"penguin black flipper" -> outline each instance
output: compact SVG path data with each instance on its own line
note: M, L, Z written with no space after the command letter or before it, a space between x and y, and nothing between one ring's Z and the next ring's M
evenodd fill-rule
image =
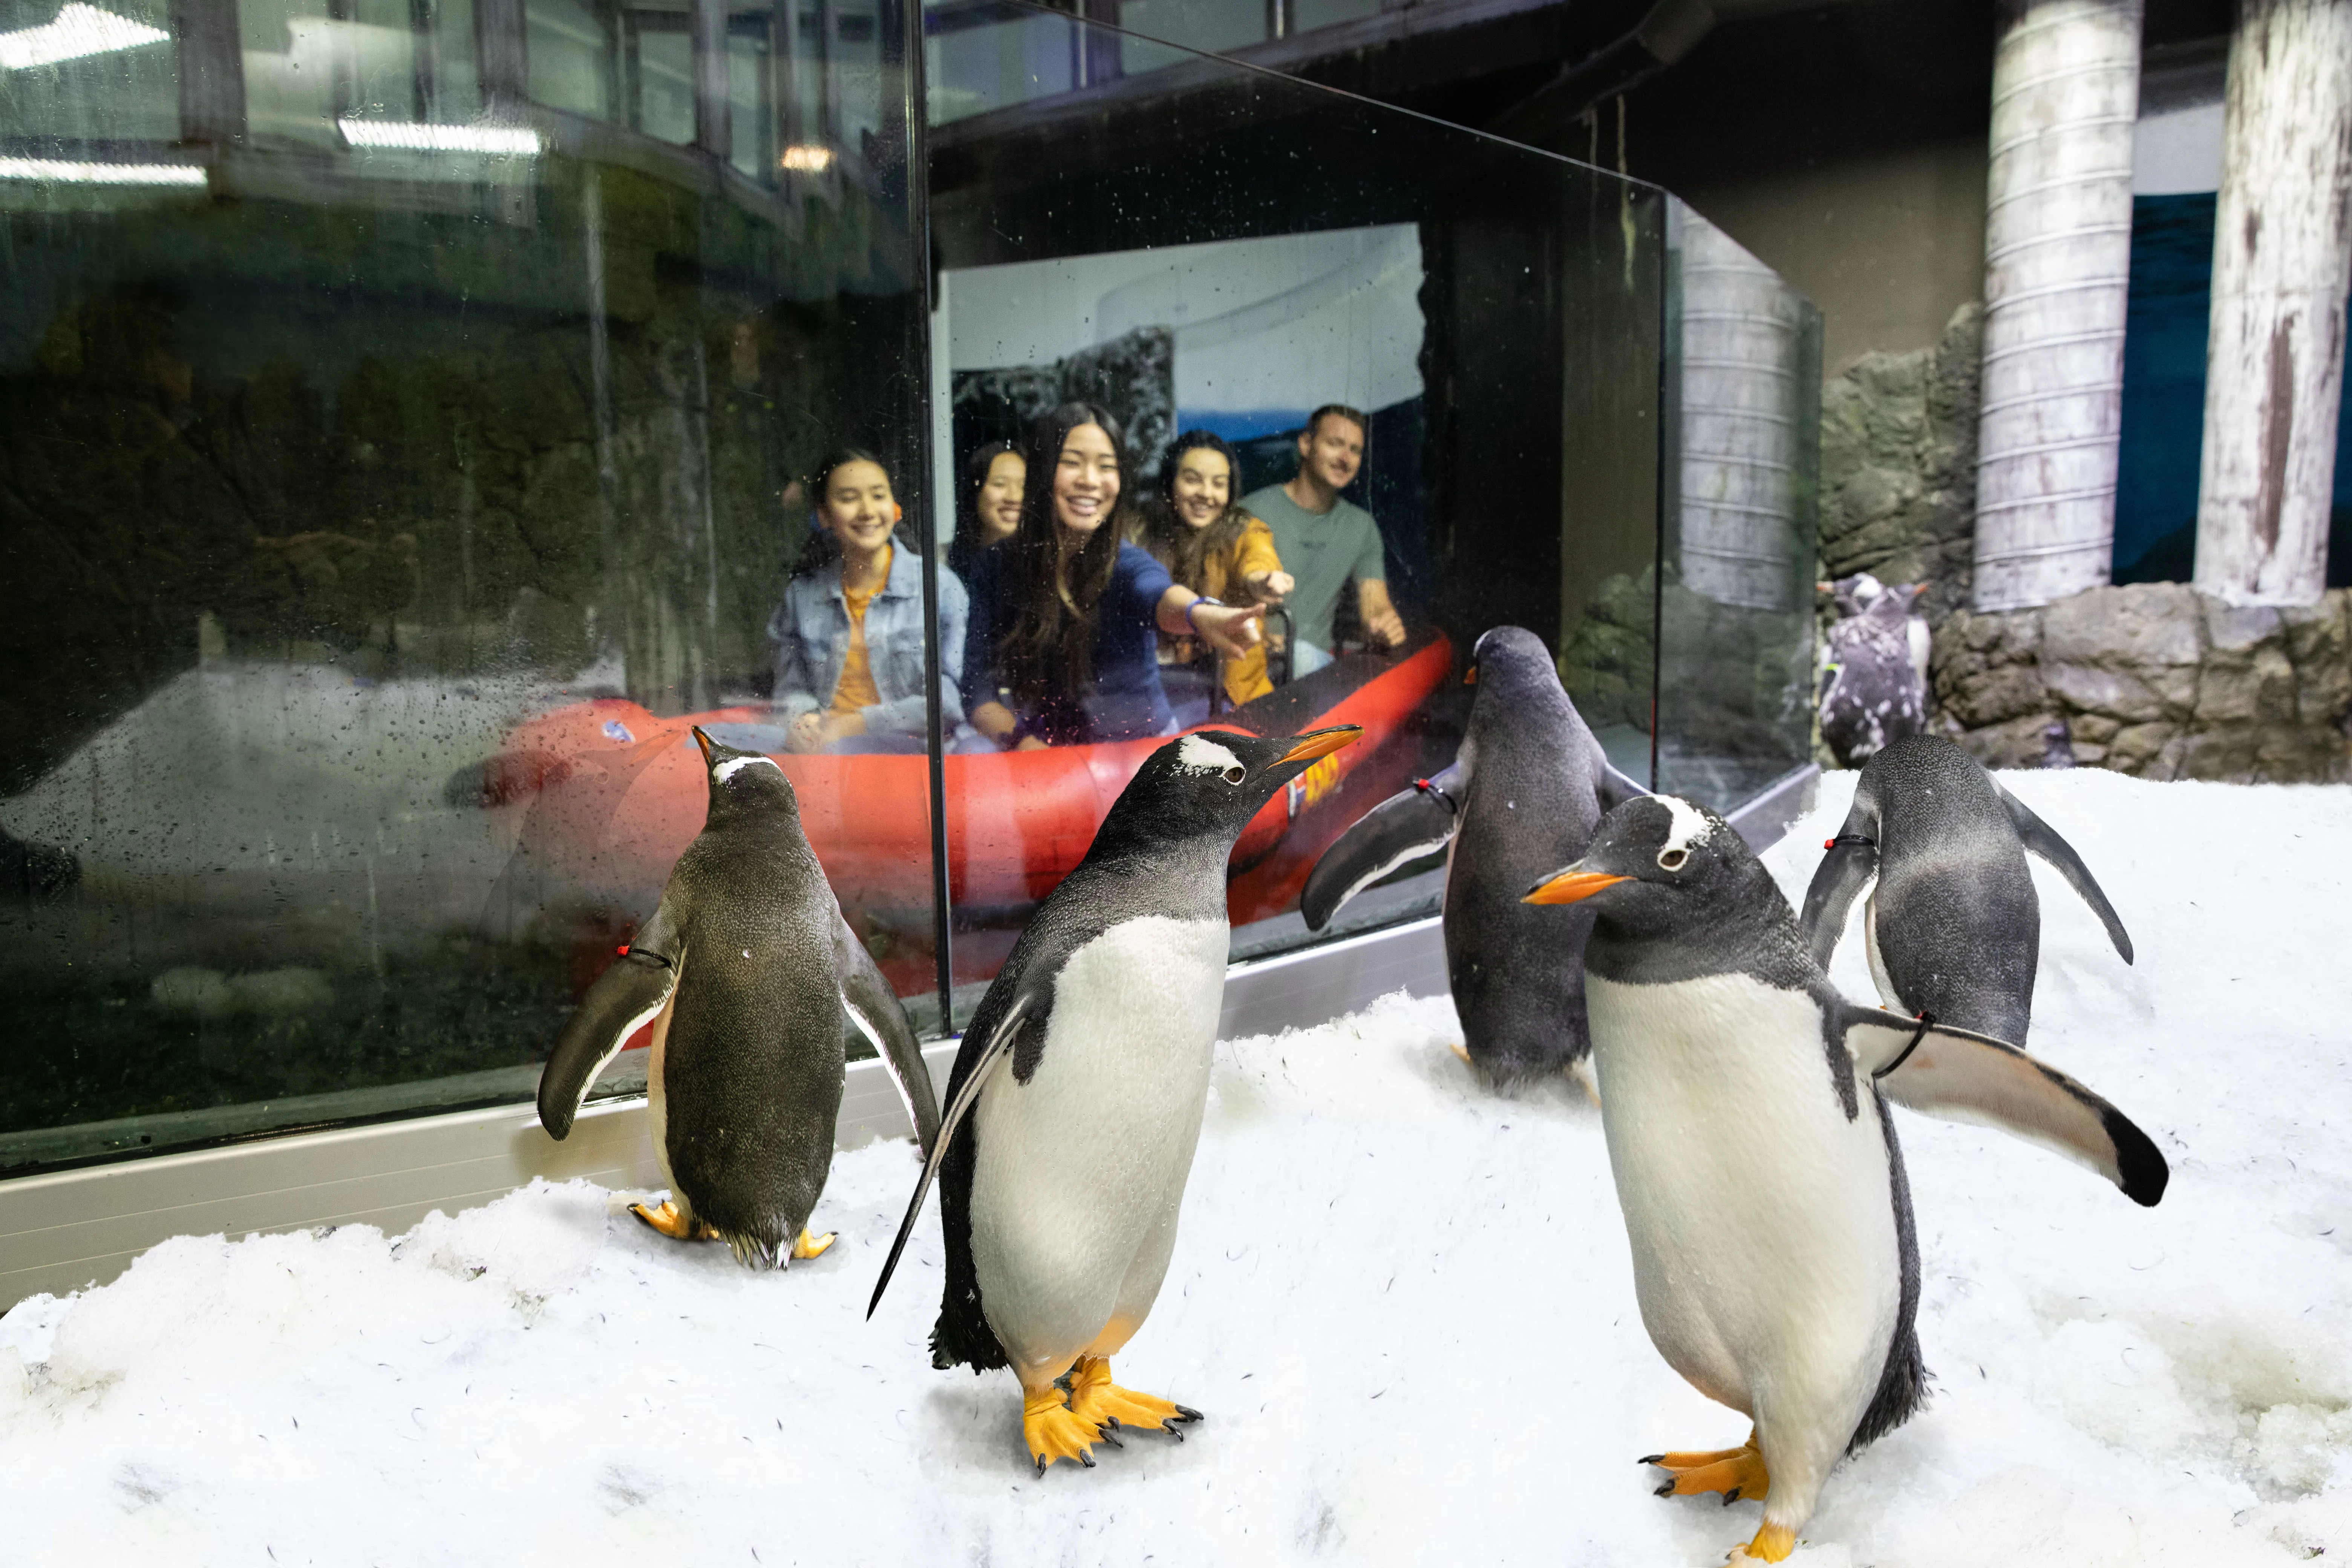
M536 1098L541 1127L556 1141L563 1141L597 1076L633 1034L661 1013L677 988L679 964L641 946L632 946L592 985L562 1031L542 1071Z
M1300 909L1309 930L1321 930L1351 898L1405 864L1445 848L1454 837L1467 780L1464 764L1459 762L1380 803L1350 827L1321 856L1302 890Z
M1877 815L1874 805L1859 796L1809 884L1801 917L1814 963L1826 973L1841 941L1853 900L1878 872Z
M2025 849L2042 858L2058 871L2103 923L2116 951L2128 965L2134 959L2133 945L2118 916L2079 855L2056 831L2051 828L1996 780L1995 787Z
M937 1146L940 1118L928 1068L899 999L846 922L836 918L835 940L842 1002L853 1024L869 1042L889 1073L906 1106L922 1153L928 1161Z
M979 1098L979 1088L994 1064L1014 1047L1031 1013L1031 997L1016 994L1012 1005L985 1035L977 1029L967 1032L951 1075L949 1104L927 1152L926 1161L906 1214L892 1244L869 1301L866 1318L871 1316L889 1281L927 1194L952 1145L954 1138Z
M1845 1003L1843 1037L1858 1067L1872 1076L1885 1099L1943 1120L1989 1124L2092 1167L2142 1206L2155 1206L2168 1183L2168 1165L2152 1141L2117 1109L2069 1076L2000 1039Z

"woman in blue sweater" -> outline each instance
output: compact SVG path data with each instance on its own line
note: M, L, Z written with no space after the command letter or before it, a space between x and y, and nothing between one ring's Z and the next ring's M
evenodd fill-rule
M1034 423L1027 441L1025 486L1020 522L1013 537L982 552L973 570L963 663L965 707L974 727L1003 749L1087 743L1165 734L1175 727L1159 678L1157 632L1200 637L1228 658L1238 658L1261 642L1263 606L1230 607L1180 585L1147 552L1123 541L1126 516L1118 426L1105 409L1071 402Z
M809 482L819 530L812 536L767 629L775 657L774 713L786 728L788 749L794 752L921 752L925 747L926 700L920 559L904 531L887 471L872 454L845 447L829 456ZM942 567L939 574L942 719L946 732L953 733L962 717L958 690L966 599L955 574Z

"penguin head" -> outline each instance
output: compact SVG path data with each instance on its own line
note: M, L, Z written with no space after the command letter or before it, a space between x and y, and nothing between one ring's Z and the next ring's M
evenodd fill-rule
M1779 898L1769 874L1734 828L1713 811L1675 795L1654 795L1625 801L1604 816L1583 857L1536 884L1522 899L1531 904L1581 904L1591 909L1598 925L1627 937L1677 936L1744 916L1762 893Z
M1504 697L1528 689L1530 684L1557 686L1559 680L1551 656L1538 636L1517 626L1497 626L1482 634L1474 646L1465 683L1479 686L1481 695L1498 690Z
M778 763L761 752L739 750L716 741L699 725L691 732L704 757L709 784L709 818L715 823L735 814L777 811L797 815L796 794Z
M1097 849L1151 848L1197 842L1231 846L1250 821L1285 784L1305 773L1316 762L1345 747L1362 733L1360 725L1343 724L1293 736L1264 737L1220 730L1186 734L1161 746L1150 755L1113 805L1096 838Z

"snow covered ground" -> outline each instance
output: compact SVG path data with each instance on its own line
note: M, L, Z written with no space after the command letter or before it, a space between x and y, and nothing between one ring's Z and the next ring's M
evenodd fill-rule
M843 1242L786 1275L744 1273L721 1247L661 1241L585 1184L534 1188L391 1240L373 1231L165 1243L107 1289L23 1303L0 1324L0 1561L216 1563L1712 1563L1755 1529L1755 1506L1652 1498L1643 1453L1736 1444L1747 1423L1688 1389L1656 1356L1640 1325L1596 1111L1569 1085L1511 1103L1475 1091L1450 1053L1451 1007L1395 998L1325 1028L1224 1043L1169 1286L1118 1373L1208 1413L1187 1443L1137 1434L1093 1471L1026 1469L1011 1375L933 1372L923 1343L938 1299L940 1241L928 1218L875 1321L861 1312L916 1167L903 1143L842 1155L817 1218ZM2014 777L2011 786L2078 847L2129 925L2140 963L2125 968L2085 909L2040 867L2045 945L2033 1047L2116 1100L2166 1148L2175 1176L2162 1206L2143 1212L2087 1173L1999 1134L1902 1115L1925 1254L1921 1339L1938 1384L1927 1411L1834 1475L1795 1561L1813 1564L2266 1564L2352 1556L2352 984L2344 897L2352 881L2352 790L2154 785L2092 772ZM1797 896L1842 812L1850 775L1771 857ZM1871 996L1856 940L1837 971L1851 994Z

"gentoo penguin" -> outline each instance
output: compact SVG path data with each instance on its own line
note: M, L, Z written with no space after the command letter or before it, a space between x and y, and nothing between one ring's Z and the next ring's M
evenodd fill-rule
M1160 747L1113 805L1084 859L1042 905L988 991L964 1036L950 1082L945 1120L868 1307L877 1304L935 1173L940 1176L946 1289L931 1344L936 1367L1013 1368L1024 1389L1024 1436L1039 1475L1057 1458L1093 1465L1089 1446L1122 1425L1177 1429L1199 1412L1113 1384L1109 1364L1150 1311L1172 1253L1180 1205L1202 1119L1227 960L1226 864L1240 831L1284 784L1362 732L1349 724L1280 739L1209 731Z
M539 1120L554 1139L565 1138L594 1078L637 1028L653 1023L648 1089L655 1154L674 1197L656 1210L635 1205L637 1215L673 1238L723 1238L745 1266L764 1268L818 1255L833 1237L812 1238L803 1226L827 1180L844 1080L844 1013L872 1043L904 1098L926 1155L935 1147L939 1113L927 1069L900 1003L845 921L800 824L794 790L772 759L719 744L696 728L709 782L707 826L677 861L656 913L590 990L560 1037L539 1083Z
M2074 850L1956 743L1938 736L1904 737L1876 753L1861 772L1850 812L1809 885L1801 917L1814 961L1826 971L1842 937L1855 894L1875 876L1864 922L1872 975L1885 1005L1909 1015L1926 1011L1943 1022L2021 1046L2026 1044L2038 964L2039 902L2024 856L2029 849L2058 870L2102 921L2123 961L2132 963L2133 947L2119 918Z
M1452 994L1464 1033L1463 1055L1491 1086L1506 1093L1580 1061L1589 1050L1582 996L1581 945L1591 921L1584 911L1529 909L1520 898L1531 879L1581 854L1604 810L1646 791L1614 768L1560 684L1552 658L1538 637L1517 626L1497 626L1483 634L1474 647L1468 679L1476 687L1466 731L1453 765L1373 807L1323 854L1305 885L1300 906L1309 930L1320 930L1349 899L1405 863L1449 847L1443 902L1443 931Z
M1533 901L1585 904L1596 917L1585 951L1586 991L1605 1139L1629 1237L1642 1318L1661 1354L1701 1393L1752 1416L1754 1431L1738 1449L1655 1454L1641 1461L1669 1472L1659 1495L1715 1491L1764 1501L1763 1522L1745 1552L1768 1563L1786 1558L1838 1458L1903 1423L1921 1404L1925 1378L1914 1329L1921 1280L1907 1184L1886 1101L1957 1120L1990 1122L2088 1163L2142 1205L2157 1203L2168 1177L2165 1159L2141 1131L2088 1089L1998 1039L1845 1002L1811 958L1793 912L1758 858L1717 815L1663 795L1628 803L1609 814L1587 853L1528 894Z
M1828 630L1818 710L1822 738L1843 766L1856 766L1895 738L1924 731L1927 720L1927 663L1928 631L1924 619L1909 613L1925 584L1887 587L1865 573L1829 584L1842 616Z

